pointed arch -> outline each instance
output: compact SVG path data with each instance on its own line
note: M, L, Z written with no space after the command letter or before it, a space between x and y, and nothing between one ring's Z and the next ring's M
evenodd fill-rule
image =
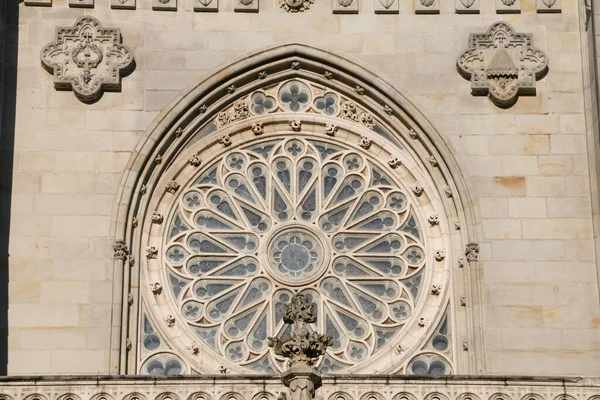
M236 102L264 88L294 79L301 79L323 88L329 88L355 104L377 124L364 123L359 114L338 122L340 129L368 133L406 151L415 161L414 168L432 182L425 189L430 191L445 220L439 234L445 238L448 248L435 249L446 253L441 257L452 271L452 293L448 294L456 312L452 314L456 343L468 342L469 352L455 346L456 365L454 371L463 374L484 372L479 301L479 272L476 254L477 224L468 185L446 139L408 99L372 71L334 53L301 44L285 44L259 51L218 71L188 91L183 93L158 115L144 134L130 159L122 179L112 225L118 254L114 267L114 287L113 342L111 346L111 366L119 373L136 373L140 361L132 356L138 346L130 346L140 328L142 308L154 307L140 301L148 283L140 279L140 268L152 254L147 254L141 236L151 235L153 210L150 205L152 197L164 196L165 185L175 178L171 169L183 157L192 164L201 162L190 149L198 150L198 143L226 142L240 132L251 128L249 121L223 116L224 110L234 108ZM260 119L268 125L282 124L282 117L267 115ZM328 119L315 116L306 125L326 127ZM216 123L221 117L229 119L227 124ZM123 256L123 242L126 247L127 258ZM156 286L150 291L156 295Z

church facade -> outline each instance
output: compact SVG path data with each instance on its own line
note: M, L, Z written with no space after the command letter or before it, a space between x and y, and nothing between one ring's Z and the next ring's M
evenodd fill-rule
M583 0L27 0L1 4L2 88L2 194L4 367L0 396L14 400L251 400L291 396L295 400L319 397L329 400L588 400L600 398L600 343L598 150L598 78L594 4ZM297 365L310 366L314 374L298 383Z

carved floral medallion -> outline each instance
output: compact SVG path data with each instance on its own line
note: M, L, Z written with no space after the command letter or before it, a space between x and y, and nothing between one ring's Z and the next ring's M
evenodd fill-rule
M90 102L99 98L103 91L118 91L121 87L121 77L131 71L134 66L134 60L133 53L128 47L121 44L122 40L120 30L103 28L98 20L90 16L84 16L77 20L73 26L58 28L55 41L45 46L41 52L41 61L44 68L54 75L54 85L57 90L73 90L75 94L81 101Z
M280 7L284 9L289 12L300 12L308 10L315 0L279 0Z
M476 95L488 95L494 104L500 107L506 108L511 106L516 102L519 95L536 95L536 81L544 77L548 69L548 58L543 51L533 46L533 34L516 33L513 27L503 22L498 22L491 25L487 32L482 34L471 34L469 40L469 48L460 55L457 61L457 69L462 76L471 81L472 93Z

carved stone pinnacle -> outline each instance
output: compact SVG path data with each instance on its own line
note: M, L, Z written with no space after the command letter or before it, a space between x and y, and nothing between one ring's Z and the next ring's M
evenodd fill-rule
M327 347L333 345L333 339L329 336L322 335L312 331L308 324L316 322L315 304L309 302L305 295L301 294L295 294L288 305L283 319L286 324L292 325L292 331L289 337L281 339L274 337L270 337L268 345L274 349L275 354L282 356L289 359L289 366L291 367L298 363L302 363L308 366L312 366L316 360L326 352Z

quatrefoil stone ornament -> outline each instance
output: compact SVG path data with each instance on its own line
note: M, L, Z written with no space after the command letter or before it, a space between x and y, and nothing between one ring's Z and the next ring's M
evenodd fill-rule
M519 95L536 95L536 81L542 79L548 71L548 58L543 51L533 46L533 34L521 33L516 33L512 26L503 22L498 22L491 25L486 33L476 34L471 34L469 38L469 47L457 59L457 69L464 78L471 80L472 95L488 95L491 101L499 107L507 108L515 104Z
M41 61L44 68L54 75L54 85L57 90L72 90L79 99L84 102L91 102L96 100L102 95L103 91L119 91L121 87L121 78L132 70L135 64L133 53L127 46L122 45L122 37L119 29L103 28L101 24L95 17L85 16L78 19L72 27L61 27L56 30L56 41L48 44L41 51Z

